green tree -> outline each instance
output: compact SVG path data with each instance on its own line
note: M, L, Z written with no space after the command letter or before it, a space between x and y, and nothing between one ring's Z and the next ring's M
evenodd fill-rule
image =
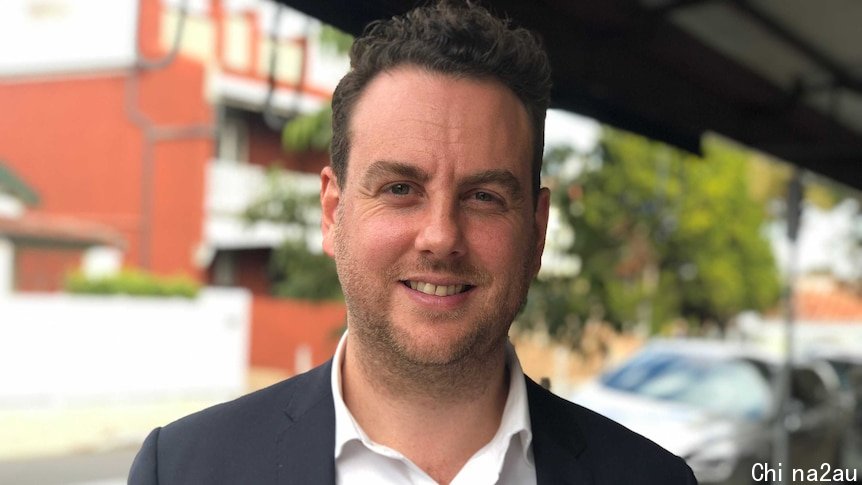
M644 323L653 332L660 332L665 325L681 317L696 325L711 321L723 327L734 314L746 309L764 310L776 303L780 289L777 270L768 242L761 233L765 217L764 205L753 202L746 183L751 153L717 138L706 139L702 159L645 138L606 128L595 153L578 155L568 148L552 149L546 158L546 182L552 189L552 205L557 208L563 226L575 234L569 244L557 250L576 256L581 264L577 274L542 278L534 287L522 322L544 325L553 336L576 342L582 325L588 320L603 320L622 328ZM573 155L579 170L569 169Z
M313 300L335 300L343 298L334 263L327 255L309 250L307 242L310 231L319 231L319 206L317 193L303 193L282 168L272 167L268 176L267 186L258 199L246 210L245 217L249 222L267 221L291 225L298 230L298 237L290 239L274 250L269 263L270 276L273 282L273 294L277 296ZM319 110L297 115L284 126L281 136L283 149L290 152L323 151L328 149L331 138L331 109L328 105ZM316 38L323 48L337 55L346 55L353 41L353 37L331 26L323 24Z
M328 150L332 135L331 128L332 113L331 106L327 105L316 111L299 114L284 126L282 133L282 145L285 150L291 152L316 151ZM338 55L347 55L355 38L331 26L323 24L319 33L317 39L324 49Z
M794 169L791 164L759 154L751 157L748 171L749 179L759 181L752 188L752 196L759 202L765 203L776 200L785 200L787 196L787 188L793 175ZM862 202L862 192L812 172L806 172L803 181L805 202L821 209L829 210L848 198Z
M343 298L335 267L334 261L326 255L309 249L307 242L312 231L319 231L320 213L317 193L301 190L296 180L282 168L275 166L269 169L266 186L259 197L245 210L245 219L251 223L262 221L268 221L290 225L295 231L295 237L290 238L274 250L269 262L269 270L273 285L273 294L280 297L313 300L338 300Z
M331 106L327 106L317 111L298 115L287 123L282 130L281 139L283 149L289 152L300 152L311 151L322 152L328 150L332 136L331 126L332 118Z

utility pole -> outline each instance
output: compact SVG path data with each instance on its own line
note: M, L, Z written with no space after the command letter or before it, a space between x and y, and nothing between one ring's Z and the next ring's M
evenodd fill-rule
M777 413L773 431L773 467L788 473L778 473L772 484L789 483L788 476L792 467L790 463L790 415L794 412L790 407L792 384L792 366L794 358L795 297L794 299L795 284L798 262L798 235L801 222L802 199L803 195L802 170L796 167L788 187L786 206L787 235L789 248L783 293L785 320L784 345L784 361L776 383L776 395L778 400Z

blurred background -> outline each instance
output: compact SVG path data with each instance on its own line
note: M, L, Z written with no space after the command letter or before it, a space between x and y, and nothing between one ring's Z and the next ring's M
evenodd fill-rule
M295 9L264 0L4 0L0 5L0 484L122 484L138 446L153 427L300 373L328 360L344 327L345 311L332 261L320 252L318 193L320 169L328 163L330 93L346 69L351 36ZM543 182L554 196L543 269L511 334L526 373L561 396L602 412L686 458L702 483L750 483L784 457L784 475L829 464L829 477L855 480L862 461L862 173L859 152L829 178L714 132L701 137L697 154L557 108L548 114ZM862 84L862 58L846 73L852 86ZM846 12L862 17L858 4Z

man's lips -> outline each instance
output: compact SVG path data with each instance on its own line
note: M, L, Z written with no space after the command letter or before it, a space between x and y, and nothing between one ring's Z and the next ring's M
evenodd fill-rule
M474 287L472 285L464 284L454 284L448 285L440 284L436 284L415 280L402 280L402 283L412 289L428 295L441 296L453 296L468 291Z

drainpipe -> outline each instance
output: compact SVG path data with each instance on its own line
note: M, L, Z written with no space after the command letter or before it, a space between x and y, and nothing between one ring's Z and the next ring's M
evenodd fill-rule
M135 41L136 50L134 64L126 79L124 106L127 117L143 133L143 143L141 159L142 172L141 179L141 202L139 222L139 252L138 263L141 268L148 270L152 268L152 227L154 194L155 146L158 142L176 140L200 138L213 138L215 128L209 124L196 124L173 126L160 126L155 123L142 112L139 106L140 78L143 73L163 69L171 64L178 54L187 15L188 0L182 0L179 10L180 14L171 49L163 57L156 59L146 59L141 51L141 43L142 3L148 0L139 0Z

